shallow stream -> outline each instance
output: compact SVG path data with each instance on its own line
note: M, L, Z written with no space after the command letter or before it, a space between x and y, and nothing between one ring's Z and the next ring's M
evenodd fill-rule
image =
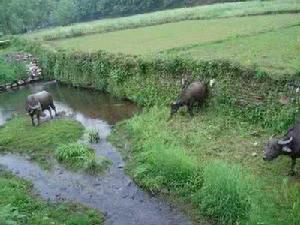
M33 183L34 191L46 200L55 201L68 201L82 204L100 210L105 216L105 224L110 225L187 225L191 223L178 209L162 200L152 196L138 187L124 172L124 163L120 154L106 139L115 123L124 119L131 117L138 109L135 105L129 102L118 100L107 95L93 91L73 88L61 85L54 82L48 82L46 83L39 83L30 85L21 89L0 94L0 126L15 113L20 114L25 114L24 105L27 95L43 90L47 90L53 94L58 112L64 112L67 116L71 116L83 124L86 128L99 130L101 142L92 146L95 149L97 156L103 156L109 159L113 162L107 172L102 176L93 176L78 172L72 172L57 164L49 171L44 170L37 164L25 156L10 154L4 154L0 155L0 164L16 175Z

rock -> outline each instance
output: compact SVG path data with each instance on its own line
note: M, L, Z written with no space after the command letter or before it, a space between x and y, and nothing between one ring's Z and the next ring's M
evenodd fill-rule
M281 96L279 100L280 103L284 105L287 105L289 102L289 100L287 96Z
M120 163L118 166L119 170L120 169L124 168L124 164Z
M19 80L18 83L19 86L24 85L25 82L23 80Z
M251 136L256 137L260 137L261 136L259 132L260 131L252 131L250 134Z
M10 87L14 88L18 87L18 84L16 83L14 83L10 85L12 86Z
M254 151L251 155L254 157L256 157L258 154L255 152Z

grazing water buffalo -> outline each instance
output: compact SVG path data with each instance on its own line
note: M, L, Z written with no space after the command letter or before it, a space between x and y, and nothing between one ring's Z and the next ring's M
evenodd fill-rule
M197 103L199 107L204 101L207 95L207 88L205 84L199 81L192 83L183 89L177 101L176 101L171 104L171 109L170 118L178 111L180 107L187 106L188 110L189 113L192 118L193 114L193 107L195 103Z
M43 111L47 109L50 113L50 117L52 118L51 107L55 112L56 115L56 109L53 102L53 98L51 94L45 91L42 91L35 94L30 95L27 97L26 106L26 110L30 116L32 120L32 124L33 126L35 125L34 120L34 115L36 115L38 122L38 126L40 123L40 117Z
M265 147L264 151L264 155L263 159L267 161L268 161L272 160L276 158L280 155L287 155L291 157L292 161L290 173L290 175L294 175L295 174L294 169L296 162L296 158L300 158L300 123L297 123L294 127L290 128L287 133L281 140L273 139L270 140Z

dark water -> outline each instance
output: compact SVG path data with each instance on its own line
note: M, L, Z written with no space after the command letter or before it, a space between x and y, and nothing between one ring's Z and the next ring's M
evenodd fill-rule
M32 182L35 190L42 198L53 201L67 201L78 202L97 209L104 213L107 225L185 225L192 224L180 212L177 208L151 196L143 191L124 173L123 169L124 163L118 151L111 144L107 142L106 137L110 134L112 125L119 121L132 116L138 109L135 105L129 102L121 101L100 93L86 90L76 89L59 85L55 83L48 83L44 84L37 84L29 86L21 90L0 94L0 124L4 124L6 120L14 113L25 113L24 108L24 103L27 95L33 93L43 90L47 90L53 94L58 112L65 112L66 116L71 116L82 123L87 128L98 129L102 140L99 144L92 145L96 152L97 156L103 156L109 158L113 163L105 175L101 176L90 176L82 173L72 172L67 170L57 163L52 170L48 171L43 170L35 163L23 156L10 154L0 155L0 165L4 166L16 175Z

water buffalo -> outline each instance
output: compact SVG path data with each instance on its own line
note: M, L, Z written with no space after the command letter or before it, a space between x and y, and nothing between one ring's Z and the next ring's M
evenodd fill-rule
M51 107L55 112L56 115L56 109L53 102L53 98L51 94L45 91L42 91L35 94L30 95L27 97L26 106L26 110L30 116L32 120L32 125L35 126L34 119L34 115L36 115L38 122L38 126L40 123L40 117L43 111L47 109L48 111L49 109L50 116L52 119Z
M272 160L276 158L280 155L287 155L291 157L292 161L290 173L290 175L294 175L295 174L294 169L296 162L296 158L300 157L300 123L299 121L294 127L290 128L284 137L280 140L275 139L271 139L265 146L263 159L267 161L268 161Z
M176 101L171 104L171 107L170 118L178 111L180 107L187 106L188 111L191 117L193 117L193 106L197 103L199 107L204 101L207 95L207 88L205 84L199 81L196 81L185 87L183 89L179 97Z

